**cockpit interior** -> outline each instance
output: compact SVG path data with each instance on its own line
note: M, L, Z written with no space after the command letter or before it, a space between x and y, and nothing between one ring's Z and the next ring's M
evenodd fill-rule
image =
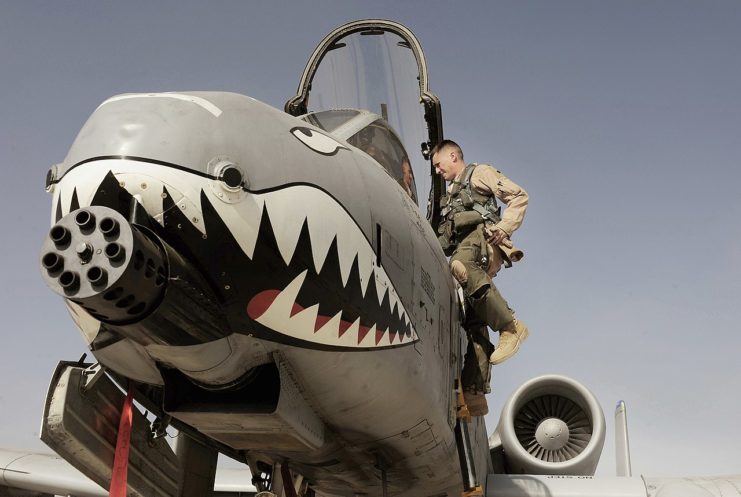
M382 117L368 111L353 109L337 109L335 110L325 110L304 115L302 119L311 124L316 126L366 153L383 167L398 183L411 198L417 204L416 187L413 171L409 157L400 140L391 127Z

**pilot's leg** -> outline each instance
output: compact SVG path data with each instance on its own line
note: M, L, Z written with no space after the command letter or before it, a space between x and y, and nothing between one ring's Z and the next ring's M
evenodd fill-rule
M490 385L491 367L489 361L490 355L495 350L488 337L488 329L486 325L469 325L468 334L468 346L464 360L464 364L461 377L465 400L472 415L482 415L489 411L486 405L485 393L490 393ZM451 258L451 270L455 278L461 285L468 299L472 302L471 290L483 289L484 295L490 286L490 279L481 267L481 255L486 246L482 238L475 232L464 239L459 245ZM486 317L486 313L482 314L478 309L474 309L479 321L489 323ZM507 309L505 301L504 309Z
M520 344L526 339L529 333L526 325L520 320L513 318L511 322L505 324L503 328L499 330L500 337L496 349L490 356L490 361L492 365L500 364L515 354L519 348ZM503 265L503 254L500 249L487 244L489 259L489 265L486 270L488 276L494 278ZM513 314L513 311L508 306L509 314ZM496 287L492 284L493 290L498 293Z
M492 330L499 331L500 336L498 344L494 353L490 355L489 360L492 364L498 364L506 360L516 353L520 345L528 336L528 328L520 321L516 320L506 301L501 295L490 279L492 275L496 273L501 266L501 258L498 253L493 253L478 229L463 240L451 258L451 269L455 278L460 282L478 318L487 323ZM481 267L485 264L481 253L487 254L485 262L488 273Z
M463 288L464 293L471 303L479 319L486 322L492 330L499 331L514 319L507 303L492 283L490 275L485 271L491 267L490 258L492 253L480 230L476 230L461 241L451 258L451 270L454 276Z
M464 366L461 375L462 385L469 390L473 390L477 392L490 393L490 384L491 370L489 362L489 358L494 349L494 347L488 339L488 329L485 325L472 328L467 334L468 344L466 354L464 358Z
M490 385L491 369L488 358L495 348L488 339L488 329L486 325L474 327L467 333L468 345L464 360L464 365L461 374L461 379L463 390L463 396L469 412L471 416L482 416L488 413L488 405L485 394L490 392Z

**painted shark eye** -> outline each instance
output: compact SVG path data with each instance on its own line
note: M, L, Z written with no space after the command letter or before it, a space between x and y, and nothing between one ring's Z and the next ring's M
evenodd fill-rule
M330 156L337 154L340 149L347 149L334 139L317 131L304 127L296 127L291 129L291 133L300 141L309 148L320 154Z

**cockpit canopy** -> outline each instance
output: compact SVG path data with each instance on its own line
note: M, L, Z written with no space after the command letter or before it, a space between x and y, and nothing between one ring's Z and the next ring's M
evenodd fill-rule
M442 120L439 99L429 90L426 60L420 43L408 28L393 21L378 19L367 19L347 23L330 32L318 45L309 59L300 80L296 95L285 103L286 112L296 117L300 116L364 151L385 168L416 200L417 195L427 198L427 217L434 228L438 225L440 217L439 200L445 187L444 179L436 175L430 161L429 153L433 146L442 140ZM356 119L363 125L350 130L340 128L357 124Z
M380 164L399 184L415 203L417 202L416 189L413 171L409 157L397 135L385 120L381 117L368 111L353 109L339 109L335 110L325 110L307 114L301 118L307 122L320 128L338 138L363 151Z

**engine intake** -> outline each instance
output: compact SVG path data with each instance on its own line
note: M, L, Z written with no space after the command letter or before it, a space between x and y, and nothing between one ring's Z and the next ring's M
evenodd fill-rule
M511 474L538 474L593 475L603 448L605 436L605 424L603 411L595 397L588 389L573 379L558 375L547 375L532 379L517 389L505 404L496 433L490 439L490 447L494 463L498 470Z

